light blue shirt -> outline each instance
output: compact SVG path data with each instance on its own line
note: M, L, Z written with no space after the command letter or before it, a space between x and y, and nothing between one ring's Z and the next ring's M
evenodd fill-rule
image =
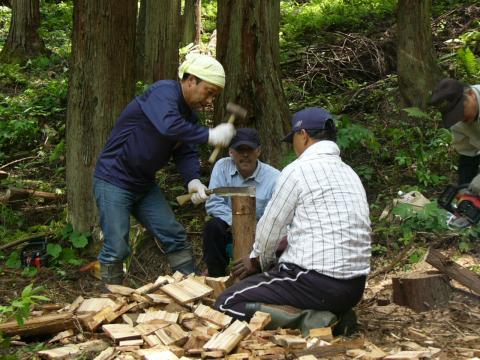
M211 174L209 189L220 187L240 187L255 186L256 190L256 216L257 220L262 216L266 206L273 193L277 178L281 172L269 165L257 160L257 166L253 174L245 180L237 169L233 159L228 157L219 160L215 165ZM230 197L223 197L211 195L207 201L205 207L208 214L221 219L231 226L232 224L232 214Z

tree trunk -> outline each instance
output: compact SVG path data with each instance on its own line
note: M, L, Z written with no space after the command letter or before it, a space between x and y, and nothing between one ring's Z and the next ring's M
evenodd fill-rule
M281 147L281 140L288 128L289 111L280 79L279 58L279 30L280 4L279 0L246 2L248 1L218 0L217 23L217 58L224 66L226 74L226 87L216 104L215 122L218 123L224 120L227 101L232 101L246 108L248 112L247 119L236 124L237 127L255 127L259 132L262 143L262 159L277 166L282 156Z
M178 50L179 44L180 0L165 0L161 1L155 0L146 0L145 35L145 46L144 75L143 80L148 83L152 83L161 79L177 79L177 72L179 60Z
M424 109L428 102L430 92L440 77L440 71L436 62L432 42L432 34L430 22L431 16L431 0L400 0L397 9L398 39L397 58L399 89L403 106L408 107L415 106Z
M44 43L38 34L38 29L40 25L40 19L39 0L16 0L12 2L12 12L10 28L7 40L2 50L1 56L2 62L21 62L38 55L47 53Z
M139 13L137 18L136 29L135 54L135 58L136 62L135 69L136 72L135 77L136 80L144 80L145 78L144 70L145 54L145 36L146 14L146 0L140 0Z
M182 46L185 46L193 42L196 46L200 41L201 29L201 0L185 0L184 14L182 18L183 31Z
M83 232L91 230L96 221L96 214L92 191L92 177L96 159L102 149L116 119L124 107L132 98L135 86L134 75L134 49L136 9L137 5L136 0L87 0L74 2L74 8L71 75L68 99L66 136L67 144L67 167L66 174L68 209L70 220L75 229Z

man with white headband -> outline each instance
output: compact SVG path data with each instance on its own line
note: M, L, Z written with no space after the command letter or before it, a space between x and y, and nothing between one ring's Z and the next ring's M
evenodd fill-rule
M123 263L131 251L129 243L130 215L134 216L142 225L160 241L173 272L194 273L194 260L190 243L186 240L186 233L182 225L176 220L173 212L155 181L155 173L165 166L171 157L184 180L189 192L193 192L192 201L196 205L208 199L205 193L206 186L200 181L200 167L196 145L207 143L213 146L227 147L235 133L233 125L225 123L211 129L197 124L198 118L194 111L210 105L223 89L225 84L225 74L222 65L209 55L191 54L179 68L180 81L168 80L161 80L153 84L142 94L129 103L120 115L97 162L94 174L93 189L100 217L100 223L104 237L104 242L98 258L101 265L101 272L103 284L121 284L123 280Z

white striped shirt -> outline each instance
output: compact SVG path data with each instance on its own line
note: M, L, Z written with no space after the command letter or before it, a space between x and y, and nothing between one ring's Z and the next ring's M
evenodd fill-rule
M322 274L339 279L347 279L369 274L370 268L370 259L371 253L369 209L364 188L358 176L347 164L343 163L339 155L340 151L335 142L323 140L316 143L307 148L299 158L284 168L280 175L273 195L257 225L255 241L251 257L259 257L263 270L267 269L275 260L275 250L283 235L288 234L288 245L278 262L293 263L303 268L317 271Z

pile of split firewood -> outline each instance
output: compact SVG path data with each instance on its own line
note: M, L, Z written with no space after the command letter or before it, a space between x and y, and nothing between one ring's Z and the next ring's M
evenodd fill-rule
M74 359L81 357L100 359L161 359L216 358L239 359L305 359L328 358L345 355L356 358L385 359L398 359L392 357L362 338L346 340L340 337L334 339L330 328L311 329L309 336L303 338L298 330L277 329L268 331L264 329L270 321L270 314L257 312L249 323L236 320L211 308L215 298L231 283L230 277L214 278L176 273L171 276L160 276L155 283L149 283L137 289L115 285L107 285L110 293L96 298L77 298L73 303L63 307L45 306L43 312L36 311L21 327L15 321L0 324L0 332L12 337L12 344L21 345L27 338L52 335L48 343L51 348L37 353L40 358L51 359Z

